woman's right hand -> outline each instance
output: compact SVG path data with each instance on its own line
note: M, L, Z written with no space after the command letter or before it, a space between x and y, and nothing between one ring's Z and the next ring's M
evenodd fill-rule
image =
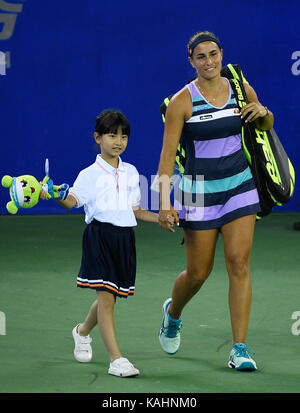
M179 221L178 214L171 205L169 210L160 210L158 215L158 219L159 225L163 228L172 232L175 232L174 225L174 224L178 226L179 225Z

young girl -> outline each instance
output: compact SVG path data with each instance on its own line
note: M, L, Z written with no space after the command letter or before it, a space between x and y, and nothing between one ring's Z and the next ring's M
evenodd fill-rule
M135 287L136 263L135 237L133 227L137 225L136 219L151 222L158 222L158 214L139 208L140 199L139 176L138 172L134 166L121 160L120 155L125 151L130 133L130 126L128 120L121 112L113 110L105 110L96 119L94 138L100 149L100 153L93 164L81 171L64 200L57 200L61 205L68 209L84 206L86 226L83 236L82 255L81 267L77 279L77 287L95 289L98 298L92 304L89 312L84 321L75 326L72 332L75 344L74 353L75 359L80 362L89 362L92 358L91 338L89 334L97 323L101 336L109 354L110 362L108 373L120 377L138 376L139 370L122 355L117 342L114 320L114 308L117 297L127 297L134 294Z

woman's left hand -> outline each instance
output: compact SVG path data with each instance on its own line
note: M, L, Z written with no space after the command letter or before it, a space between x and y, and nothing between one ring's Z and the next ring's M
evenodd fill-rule
M252 122L258 119L258 118L262 118L266 116L268 112L266 108L260 104L255 102L251 102L243 107L241 110L241 115L242 119L245 119L245 122Z

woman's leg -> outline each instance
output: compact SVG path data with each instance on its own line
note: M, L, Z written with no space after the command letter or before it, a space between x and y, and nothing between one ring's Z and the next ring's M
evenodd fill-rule
M163 319L161 328L159 334L159 340L162 348L168 354L175 354L178 350L180 345L181 315L184 307L199 290L211 272L213 265L215 249L218 234L218 230L208 230L199 231L191 230L184 230L184 234L187 262L187 269L178 276L175 282L172 293L172 299L167 299L163 306Z
M223 226L222 231L224 242L224 248L226 264L229 277L229 304L233 337L233 344L240 342L245 343L249 323L252 294L252 290L250 276L250 257L254 233L255 221L255 215L249 215L235 220Z
M174 285L172 293L172 300L168 311L170 316L175 319L179 319L184 307L199 290L211 272L213 265L216 244L218 235L218 229L208 230L198 230L200 231L184 229L184 238L186 251L187 267L177 278Z

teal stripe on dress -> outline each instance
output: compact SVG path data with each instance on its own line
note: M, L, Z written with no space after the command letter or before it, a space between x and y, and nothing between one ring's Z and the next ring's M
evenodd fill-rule
M207 104L205 104L203 105L193 106L193 112L200 111L200 110L204 110L211 109L211 106Z
M194 96L193 98L192 96L192 101L193 103L196 102L204 101L204 99L200 96Z
M212 108L212 106L208 104L200 104L202 105L193 106L193 112L210 109ZM229 105L232 104L236 104L236 102L234 98L231 98L228 102L227 104ZM192 99L193 103L196 102L200 102L204 100L201 98L199 99L196 97Z
M203 194L209 194L221 192L226 191L233 189L242 183L252 178L252 176L249 166L243 171L230 177L225 178L216 180L204 181L206 180L202 179L200 174L198 181L193 181L192 193ZM189 193L191 193L191 188L192 180L187 176L183 176L179 186L182 191Z

